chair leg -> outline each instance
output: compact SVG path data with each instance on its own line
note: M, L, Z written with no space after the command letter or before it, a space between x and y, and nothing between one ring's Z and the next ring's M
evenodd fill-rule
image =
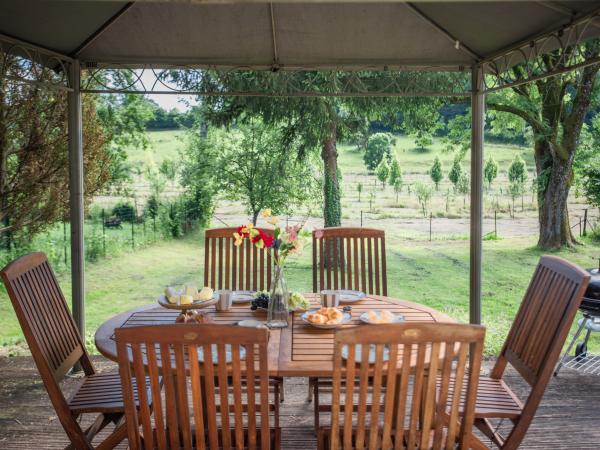
M504 444L504 437L496 431L488 419L484 418L479 418L481 419L476 419L474 425L488 438L499 448L502 448Z
M312 388L314 401L313 403L314 415L314 426L316 433L319 429L320 424L319 397L319 393L318 378L313 378L313 384Z
M314 388L316 378L312 377L309 377L308 384L308 391L306 400L309 404L312 401Z
M127 426L126 422L121 423L123 424L117 426L109 436L96 447L96 450L111 450L118 446L123 440L127 439Z
M325 433L323 429L318 429L317 432L317 449L320 450L325 450L326 448L326 437Z

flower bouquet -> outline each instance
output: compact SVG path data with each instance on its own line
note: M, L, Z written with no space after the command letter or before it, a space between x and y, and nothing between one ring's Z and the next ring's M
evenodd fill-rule
M271 290L268 308L268 326L274 328L288 327L288 320L289 294L283 273L283 267L288 255L300 254L304 245L304 239L299 235L304 223L291 226L281 227L278 218L272 215L271 209L265 209L261 215L267 222L275 227L272 233L267 233L251 224L240 226L233 235L235 239L234 246L240 246L247 238L256 247L260 249L270 249L274 250L272 257L274 261L274 273L271 282Z

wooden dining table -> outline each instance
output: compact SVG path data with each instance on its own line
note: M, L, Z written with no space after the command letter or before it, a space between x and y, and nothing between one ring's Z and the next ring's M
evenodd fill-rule
M334 330L316 328L302 320L300 311L290 314L290 323L287 328L270 330L268 352L270 375L280 377L327 377L333 374ZM113 361L117 360L115 328L153 325L174 324L180 311L164 308L154 303L132 309L117 315L103 323L98 329L95 335L96 345L101 354ZM447 315L429 307L409 301L383 296L369 295L360 301L350 304L352 318L351 323L341 326L344 328L356 326L378 326L361 323L359 316L364 312L371 310L387 310L404 316L406 322L438 322L455 323L456 321ZM227 311L218 311L212 306L202 309L218 324L235 324L242 320L251 319L266 321L266 310L251 311L249 303L235 305ZM311 309L320 307L320 295L315 293L304 294L311 304Z

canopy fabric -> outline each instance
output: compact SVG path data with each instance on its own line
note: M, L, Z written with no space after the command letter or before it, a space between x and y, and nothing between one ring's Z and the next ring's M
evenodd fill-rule
M376 2L248 2L228 3L224 2L146 1L131 2L84 0L63 1L3 0L0 4L0 34L19 39L81 60L83 64L112 67L144 65L228 68L335 69L370 69L401 68L419 70L459 70L495 56L510 47L548 31L556 30L577 18L600 9L600 1L556 1ZM581 31L587 37L600 36L600 17Z

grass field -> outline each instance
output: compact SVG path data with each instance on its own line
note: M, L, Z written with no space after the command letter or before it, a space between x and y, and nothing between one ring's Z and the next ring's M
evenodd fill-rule
M445 226L431 242L427 241L417 201L405 191L400 198L401 205L395 204L395 196L391 189L382 190L378 184L373 211L369 216L368 226L386 228L389 294L393 296L432 306L463 322L468 322L469 247L466 233L453 233L452 223L468 223L468 200L464 209L462 197L454 198L448 213L442 193L437 193L431 207L434 214L441 212L440 226ZM191 282L201 285L203 266L203 241L202 230L179 240L162 241L141 247L134 252L126 250L86 266L86 316L89 345L93 349L93 332L104 320L131 307L152 302L165 286ZM533 229L524 228L523 234L484 242L483 289L483 320L487 328L486 354L494 354L499 350L536 264L542 252L535 247L535 211L531 206L520 212L514 223L528 219L533 225ZM369 211L367 188L363 193L363 198L358 203L356 183L363 182L370 190L375 177L365 172L361 154L351 146L341 145L339 161L343 176L343 222L355 224L361 209ZM411 138L398 137L395 150L408 183L417 179L428 179L428 170L436 154L442 159L445 173L449 168L453 156L442 152L438 141L429 152L416 151ZM167 131L149 134L151 146L148 150L131 150L131 161L140 164L151 160L158 164L165 159L177 159L183 133ZM20 353L24 347L20 330L5 292L0 290L0 315L2 322L0 341L1 353ZM289 287L294 291L311 291L311 275L310 248L298 259L289 258L286 273ZM68 299L70 286L69 275L60 264L63 241L62 230L56 229L47 240L34 239L31 246L52 254L58 265L60 282ZM531 169L532 165L530 150L519 147L487 145L486 151L493 154L500 167L499 186L505 180L507 167L516 153L521 153ZM585 267L595 266L594 258L600 253L600 245L588 239L573 249L556 253ZM218 213L229 214L230 223L236 224L245 217L240 204L221 204ZM127 244L127 229L116 232L115 237ZM593 338L592 349L600 350L600 339ZM319 226L322 219L312 218L309 226ZM573 197L571 209L583 206ZM412 229L406 227L407 222L417 223ZM446 181L440 190L449 188ZM94 230L88 231L88 242Z

